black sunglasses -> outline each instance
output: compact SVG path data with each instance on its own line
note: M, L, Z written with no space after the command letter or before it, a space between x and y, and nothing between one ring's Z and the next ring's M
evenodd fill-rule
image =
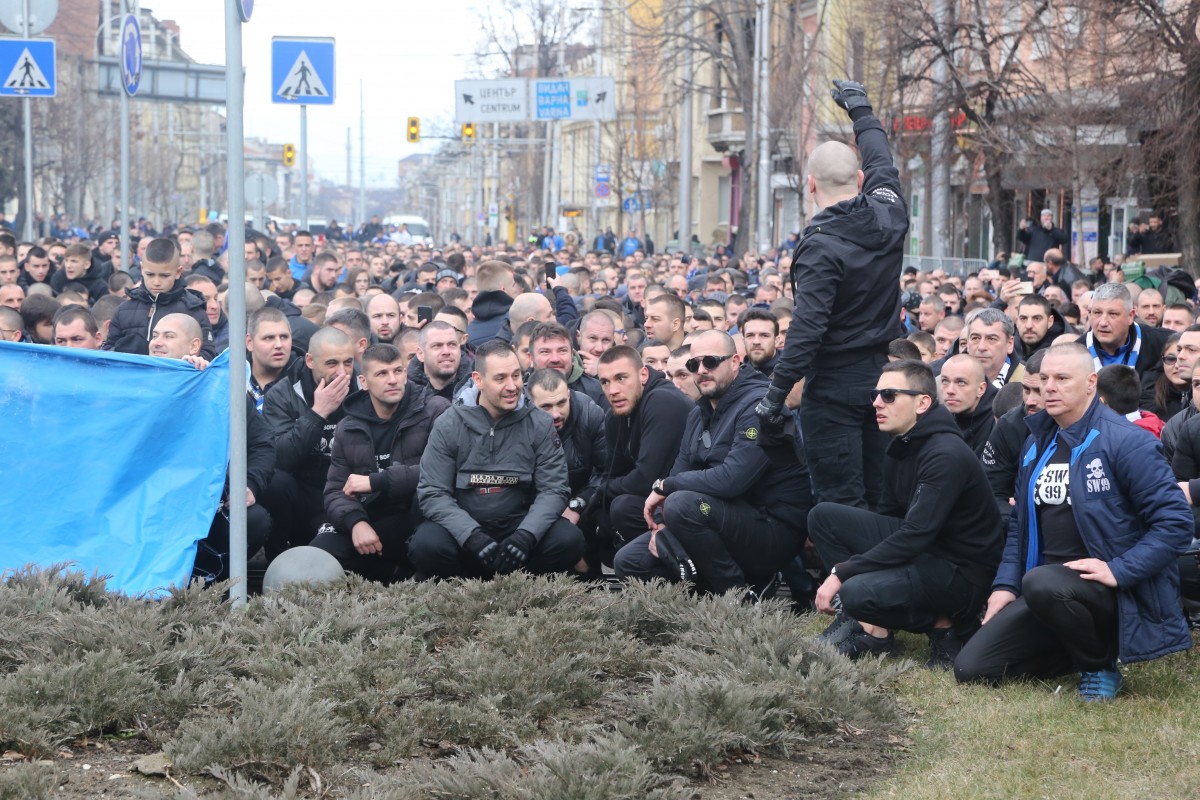
M925 395L926 393L918 390L885 388L887 389L875 389L871 390L871 399L873 403L876 398L882 398L885 404L890 404L894 403L898 395L919 396Z
M698 373L701 365L709 372L713 371L721 364L734 356L732 354L721 356L715 356L709 355L691 358L685 362L685 368L692 374Z
M1177 356L1170 355L1162 357L1162 362L1167 365L1176 364L1179 360Z

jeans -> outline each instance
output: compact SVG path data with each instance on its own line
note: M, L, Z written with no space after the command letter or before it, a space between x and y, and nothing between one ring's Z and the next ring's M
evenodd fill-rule
M948 617L955 625L970 625L978 616L986 601L988 588L971 583L956 564L945 559L919 553L910 563L889 568L855 575L845 580L838 593L843 611L858 621L886 628L928 633L940 617ZM900 518L885 516L858 508L821 502L809 515L809 533L824 563L829 567L864 553L897 531L904 521Z
M887 359L887 355L875 355L851 364L814 373L806 384L800 415L806 457L812 480L814 500L864 508L874 508L879 500L882 484L882 464L890 436L879 431L870 397Z
M1064 566L1055 564L1036 567L1024 575L1021 595L986 623L963 648L955 662L955 674L958 681L996 683L1005 678L1049 678L1072 671L1101 669L1111 664L1118 655L1116 590L1082 578L1079 573Z

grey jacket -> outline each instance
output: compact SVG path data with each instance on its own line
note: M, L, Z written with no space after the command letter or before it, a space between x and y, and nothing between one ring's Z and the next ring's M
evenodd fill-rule
M569 496L568 474L563 449L549 415L527 403L494 422L488 412L478 405L476 391L463 391L458 403L442 414L434 424L421 461L417 495L423 517L445 528L462 545L477 528L495 536L525 529L539 541L566 509Z

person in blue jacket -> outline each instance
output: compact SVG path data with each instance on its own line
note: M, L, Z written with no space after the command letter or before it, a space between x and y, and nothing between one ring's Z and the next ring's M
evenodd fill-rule
M1124 683L1117 664L1153 659L1189 648L1192 640L1181 609L1177 559L1190 544L1193 526L1190 511L1157 440L1098 402L1093 356L1080 344L1063 344L1048 349L1041 366L1044 409L1026 420L1031 434L1023 446L1009 535L980 631L963 647L954 665L958 681L996 683L1006 678L1047 678L1073 670L1080 671L1079 698L1086 702L1112 700Z

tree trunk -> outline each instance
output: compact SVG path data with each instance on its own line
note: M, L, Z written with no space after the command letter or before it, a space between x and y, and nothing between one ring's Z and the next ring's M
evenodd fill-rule
M1175 171L1178 182L1177 196L1178 216L1173 225L1175 238L1183 254L1183 265L1194 276L1200 276L1200 143L1195 134L1195 125L1200 119L1200 48L1194 48L1179 89L1182 94L1182 120L1176 133L1175 156Z
M986 168L986 180L988 188L987 202L993 223L993 234L992 238L993 254L1002 250L1011 254L1013 249L1012 231L1014 222L1013 218L1012 191L1004 187L1002 158L994 154L985 160Z

